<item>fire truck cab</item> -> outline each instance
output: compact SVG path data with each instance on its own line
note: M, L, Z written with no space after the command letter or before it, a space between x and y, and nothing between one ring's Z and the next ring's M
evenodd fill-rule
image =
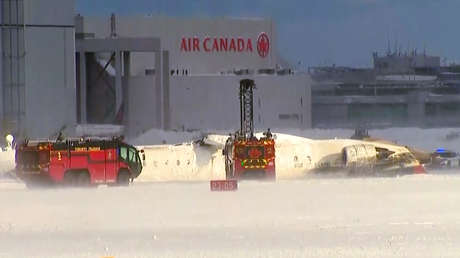
M45 184L61 184L75 186L95 185L99 184L120 185L128 185L134 178L138 177L142 170L142 161L138 151L135 147L125 143L120 138L104 139L68 139L64 141L27 141L17 146L15 155L16 167L16 175L28 185Z

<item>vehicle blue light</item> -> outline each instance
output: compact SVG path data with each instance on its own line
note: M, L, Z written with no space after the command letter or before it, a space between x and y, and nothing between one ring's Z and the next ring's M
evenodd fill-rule
M443 148L439 148L435 151L438 153L444 153L447 151Z

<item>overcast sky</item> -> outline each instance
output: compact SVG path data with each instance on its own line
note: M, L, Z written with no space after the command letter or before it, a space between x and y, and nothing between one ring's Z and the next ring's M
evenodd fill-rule
M76 8L79 13L92 16L108 15L113 12L121 15L156 14L172 16L201 17L227 16L238 17L261 17L272 18L275 22L278 35L278 44L281 55L293 63L301 61L302 66L323 65L342 65L363 67L371 65L373 51L385 53L389 39L393 49L396 43L404 52L409 48L417 48L420 53L426 46L427 54L438 55L447 59L447 62L460 61L460 0L269 0L125 0L76 0Z

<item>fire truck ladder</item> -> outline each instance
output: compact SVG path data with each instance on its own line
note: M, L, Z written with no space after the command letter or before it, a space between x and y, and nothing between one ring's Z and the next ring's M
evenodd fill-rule
M254 80L246 79L240 80L240 91L239 95L240 99L240 124L241 122L240 136L246 139L251 139L254 135L253 112L253 90L255 87Z

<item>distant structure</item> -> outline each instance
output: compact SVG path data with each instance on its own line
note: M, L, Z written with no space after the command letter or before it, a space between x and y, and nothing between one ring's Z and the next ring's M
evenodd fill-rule
M400 126L435 127L448 126L460 126L460 66L456 65L442 66L440 57L427 55L425 51L418 53L416 49L405 53L395 49L395 51L388 50L386 54L381 56L376 52L372 54L374 67L363 69L359 68L331 66L327 67L313 67L308 70L314 81L312 89L312 119L313 127L342 127L355 128L364 124L369 128Z
M440 57L434 56L427 56L425 52L423 55L418 54L415 48L410 54L406 53L402 55L398 53L387 54L386 56L379 56L377 52L373 52L373 57L374 69L376 73L380 75L384 75L405 74L428 73L435 74L440 71L441 64Z

